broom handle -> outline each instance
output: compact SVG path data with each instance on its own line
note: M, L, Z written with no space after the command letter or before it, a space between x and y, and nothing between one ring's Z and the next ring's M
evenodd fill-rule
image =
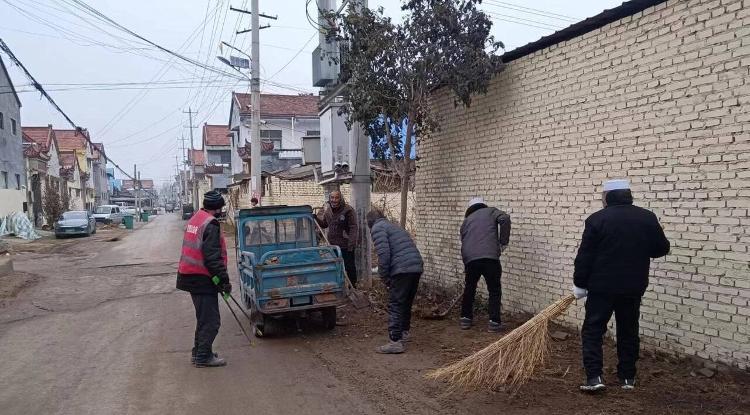
M317 218L314 218L313 221L322 235L327 245L332 246L320 224L318 223ZM349 289L354 289L354 287L346 271L345 267L343 267L343 271L348 290Z

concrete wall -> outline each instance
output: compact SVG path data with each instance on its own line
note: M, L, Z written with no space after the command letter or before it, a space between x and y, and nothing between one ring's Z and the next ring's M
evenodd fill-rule
M26 179L25 162L23 155L20 112L20 107L15 95L11 93L0 94L0 112L3 116L3 127L0 131L0 172L7 172L7 186L3 186L2 177L0 177L0 190L2 194L0 198L0 217L12 212L23 212L23 204L26 200ZM12 86L9 78L3 69L4 65L0 65L0 90L10 91ZM16 174L19 174L22 190L17 191ZM15 135L12 129L13 120L16 124ZM21 197L15 197L16 193L20 193Z
M434 98L434 108L442 119L441 130L422 140L416 180L418 244L426 261L425 279L452 286L461 276L458 232L467 200L477 194L509 212L513 220L510 248L503 257L503 306L506 311L536 312L571 291L574 260L586 217L600 208L601 182L608 178L629 177L637 204L657 213L673 246L670 256L653 262L651 283L643 301L641 324L642 342L649 347L712 359L745 368L750 367L750 217L750 76L750 6L742 1L679 1L673 0L509 63L508 68L493 81L487 94L476 97L470 109L454 108L453 98L444 93ZM571 307L564 320L579 325L583 316L581 305Z

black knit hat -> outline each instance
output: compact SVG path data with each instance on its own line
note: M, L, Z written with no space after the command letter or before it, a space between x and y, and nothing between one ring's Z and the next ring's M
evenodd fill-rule
M209 210L221 209L225 204L224 198L222 196L218 191L213 190L204 194L203 201L203 208Z

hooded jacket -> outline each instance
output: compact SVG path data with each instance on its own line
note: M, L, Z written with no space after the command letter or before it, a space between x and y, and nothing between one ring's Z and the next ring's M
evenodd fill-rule
M630 190L617 190L606 193L607 207L593 214L586 219L582 240L575 260L574 283L577 287L588 289L590 293L642 296L648 285L650 259L664 256L669 253L670 245L655 214L645 209L633 205L632 196Z

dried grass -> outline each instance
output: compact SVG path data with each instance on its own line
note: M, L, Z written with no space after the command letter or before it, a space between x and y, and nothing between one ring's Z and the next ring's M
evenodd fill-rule
M495 388L499 386L505 386L516 389L531 379L537 370L545 364L549 354L549 346L550 338L548 332L548 323L563 313L576 300L572 294L557 301L532 318L497 341L470 356L442 368L437 369L427 374L427 378L446 381L451 389L470 388Z

